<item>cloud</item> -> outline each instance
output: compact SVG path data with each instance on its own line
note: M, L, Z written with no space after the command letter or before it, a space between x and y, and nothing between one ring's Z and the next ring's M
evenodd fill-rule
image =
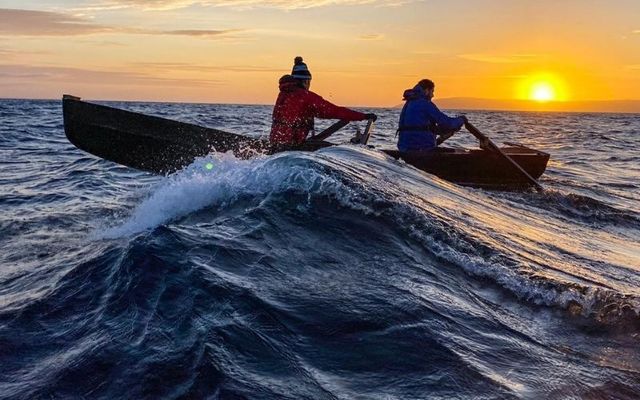
M130 45L120 42L103 40L97 41L99 40L79 40L78 43L83 43L100 46L101 47L127 47Z
M0 48L0 57L5 58L5 59L12 56L16 55L18 53L14 50Z
M132 8L139 8L147 10L156 10L160 11L165 10L170 10L188 7L195 4L207 3L205 2L190 0L106 0L79 8L82 10L92 11L113 10Z
M199 30L195 29L185 30L154 30L100 25L92 23L83 18L71 15L53 12L13 9L0 9L0 35L27 36L69 36L114 33L156 35L172 35L208 38L228 38L233 34L243 31L240 29L214 30Z
M52 53L49 51L31 51L17 50L9 48L0 48L0 59L5 61L11 59L17 59L23 56L44 55Z
M394 1L388 1L380 2L383 4L379 4L380 7L384 7L395 8L404 6L408 4L419 2L421 0L398 0Z
M52 12L15 9L4 9L0 8L0 35L52 36L62 36L81 35L110 32L112 28L100 25L90 23L84 19L70 15Z
M183 8L195 5L218 7L229 7L237 9L270 8L285 9L283 10L305 9L336 5L359 5L370 4L375 6L396 7L415 1L416 0L105 0L84 9L96 10L103 9L140 8L148 10L166 10Z
M411 51L411 54L422 56L429 55L435 55L439 54L439 53L435 51L423 50L413 50L415 51Z
M158 77L147 73L123 71L108 71L63 67L37 66L14 64L0 64L0 84L7 85L22 85L24 80L32 84L34 80L42 79L47 81L68 82L76 83L80 82L119 85L139 85L187 87L218 86L222 81L207 79L175 78Z
M132 63L131 65L135 68L145 68L153 70L170 71L202 72L260 72L275 73L282 72L282 68L250 66L220 66L202 65L183 63L152 63L146 62L144 63Z
M147 35L164 35L187 36L205 38L237 38L233 34L242 32L245 30L239 29L215 30L197 30L193 29L187 30L156 30L136 28L114 28L114 32L121 33Z
M243 30L237 29L231 29L227 30L181 30L159 31L144 31L140 33L151 34L178 35L183 36L208 37L212 37L219 36L228 35L232 33L240 32Z
M361 35L357 38L360 40L365 40L370 41L381 40L385 37L381 34L364 34L366 35Z
M298 9L305 9L321 7L333 5L357 5L379 3L385 3L385 1L375 0L210 0L206 1L201 1L200 3L213 6L221 6L241 8L256 8L260 7L265 8L275 8L291 10Z
M537 55L531 54L502 55L478 54L461 54L457 56L462 59L486 63L500 64L503 63L518 63L528 61L532 59L537 57Z

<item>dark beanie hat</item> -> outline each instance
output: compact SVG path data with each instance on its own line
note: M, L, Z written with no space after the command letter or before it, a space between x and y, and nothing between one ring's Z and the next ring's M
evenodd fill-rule
M305 80L311 80L312 78L311 74L306 65L303 61L303 57L297 56L294 60L294 64L291 75L293 78Z

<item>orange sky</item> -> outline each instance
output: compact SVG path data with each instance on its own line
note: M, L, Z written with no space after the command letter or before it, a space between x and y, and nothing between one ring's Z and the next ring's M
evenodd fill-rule
M89 99L106 99L271 104L277 95L277 79L290 71L294 55L303 55L313 75L312 89L331 101L344 105L391 106L401 103L401 92L425 76L436 82L436 100L455 97L504 100L530 99L564 101L570 104L594 100L640 100L640 0L597 1L593 0L535 1L522 0L430 1L396 0L199 0L110 0L78 1L66 0L0 1L0 97L57 98L67 92Z

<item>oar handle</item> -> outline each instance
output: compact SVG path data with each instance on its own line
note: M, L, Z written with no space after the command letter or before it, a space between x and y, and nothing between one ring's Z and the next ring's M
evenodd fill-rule
M349 124L350 121L345 120L341 120L333 124L323 131L308 140L321 141L326 139L334 133L341 129L348 124Z
M539 191L543 191L543 187L532 177L517 163L510 157L501 150L494 142L481 132L474 126L470 122L466 121L465 124L465 128L477 138L480 142L482 147L485 145L491 150L497 153L517 170L524 177Z
M499 150L499 148L485 135L481 132L474 126L469 122L467 120L465 123L465 128L477 138L480 142L482 144L484 143L489 145L493 145L494 148Z

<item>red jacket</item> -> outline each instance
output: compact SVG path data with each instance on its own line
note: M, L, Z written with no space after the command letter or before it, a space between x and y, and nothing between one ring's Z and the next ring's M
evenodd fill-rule
M273 119L270 137L271 143L290 144L299 144L303 142L314 125L314 117L328 119L336 119L352 121L366 120L365 114L342 107L337 106L325 100L320 96L299 86L297 82L285 81L280 84L280 92L273 110Z

